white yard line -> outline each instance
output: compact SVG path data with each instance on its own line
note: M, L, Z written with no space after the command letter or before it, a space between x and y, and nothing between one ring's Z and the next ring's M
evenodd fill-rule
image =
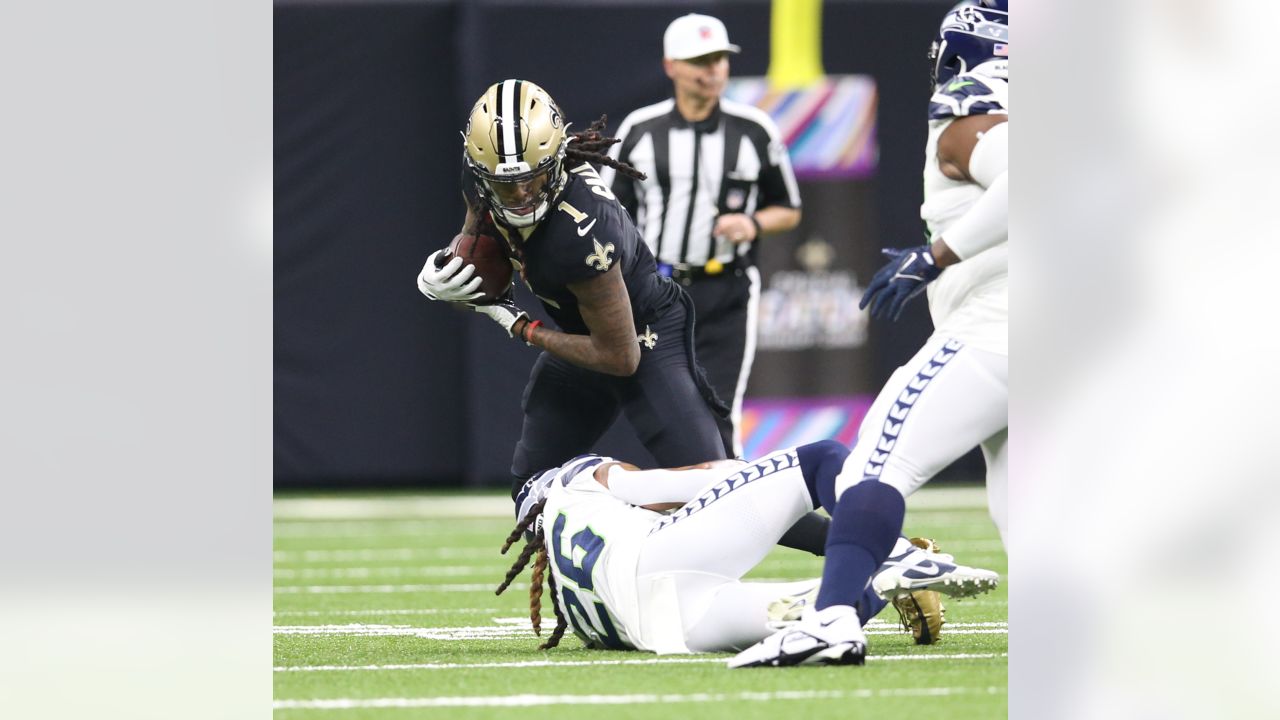
M436 517L448 518L467 517L495 517L514 520L514 508L509 496L496 494L479 496L439 496L412 495L372 498L294 498L276 499L273 503L273 514L276 519L370 519Z
M452 626L437 627L429 626L395 625L354 623L310 625L280 625L272 628L278 630L282 628L301 629L340 629L359 630L365 628L395 628L429 630L480 630L494 628L529 630L533 629L529 617L492 617L493 626L462 627ZM379 610L357 611L305 611L308 616L368 614L433 614L441 612L490 612L494 610L476 609L450 610L443 609L426 609L422 610ZM948 629L963 628L1008 628L1008 623L1003 621L990 621L992 622L945 623L944 627ZM865 629L874 631L881 629L897 629L901 626L895 622L873 619L866 624ZM276 615L301 613L278 613Z
M273 627L273 635L345 636L366 637L417 637L425 639L455 641L481 639L526 639L534 637L531 624L527 618L495 618L495 625L438 627L358 623L309 625L278 625ZM1008 635L1007 623L946 623L943 632L948 635ZM896 635L904 633L897 625L885 623L870 623L866 630L866 635Z
M273 672L335 672L466 669L500 669L595 666L690 664L706 664L725 663L726 657L662 657L642 659L574 661L529 661L473 663L433 663L373 665L279 666L273 668ZM867 661L917 661L995 659L1007 658L1007 653L989 653L983 654L960 653L952 654L884 655L868 655Z
M496 612L497 608L457 608L453 609L439 608L423 608L421 609L380 609L358 610L312 610L276 611L272 614L277 617L302 617L385 616L408 615L431 615L445 613L472 614L484 614Z
M490 583L466 584L420 584L398 585L287 585L274 587L274 594L337 594L370 593L384 594L390 593L465 592L487 591L493 592L501 580ZM513 583L507 592L528 589L528 583Z
M456 566L439 565L435 566L409 566L308 568L275 568L272 575L277 579L354 579L410 577L414 578L451 577L475 575L488 576L504 570L493 566Z
M390 636L420 637L425 639L456 640L488 638L511 639L533 637L531 626L527 628L505 626L440 627L442 628L373 624L347 624L345 625L282 625L273 627L273 635L350 636L367 637Z
M276 635L346 636L357 637L377 637L381 636L418 637L423 639L449 641L465 641L481 639L496 640L531 640L535 638L532 629L518 630L507 628L414 628L353 631L333 630L293 630L294 626L279 626L286 629L275 631ZM954 629L946 628L943 632L948 635L1008 635L1008 629ZM894 636L906 633L898 629L864 631L867 636ZM553 623L549 623L543 627L547 632Z
M434 559L466 559L489 558L500 554L496 545L494 548L411 547L338 550L274 550L273 561L279 563L361 562L406 561Z
M328 710L386 708L475 707L485 706L518 707L546 705L595 705L730 702L738 701L765 702L780 700L808 700L863 699L879 697L922 697L964 695L995 695L1007 693L1007 687L933 687L759 692L668 694L588 695L533 695L429 697L349 698L296 700L275 700L272 709L321 709Z
M272 534L276 539L355 538L382 538L396 536L423 538L446 536L450 539L460 536L488 536L496 539L495 551L500 547L505 536L510 529L507 523L496 523L480 518L462 518L438 519L395 519L383 521L356 520L344 521L303 522L275 521ZM514 527L514 520L509 525Z
M724 662L724 658L657 658L618 660L570 661L531 661L468 663L436 663L342 666L279 666L272 668L276 672L370 671L418 670L437 670L479 668L489 669L504 668L536 668L560 666L570 667L589 666L644 665L703 663Z

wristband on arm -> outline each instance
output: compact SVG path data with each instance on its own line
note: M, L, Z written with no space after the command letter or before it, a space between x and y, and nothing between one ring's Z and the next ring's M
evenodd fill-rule
M532 321L527 321L525 326L521 332L521 336L526 345L532 346L532 337L534 328L542 325L541 320L534 320Z

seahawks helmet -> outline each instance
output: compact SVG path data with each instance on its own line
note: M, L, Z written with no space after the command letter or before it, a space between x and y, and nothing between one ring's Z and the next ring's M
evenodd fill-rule
M516 520L520 521L525 518L536 504L544 499L551 484L557 474L552 471L560 468L554 468L551 470L541 471L527 480L516 493L514 497Z
M972 71L981 65L983 73L1008 79L1008 0L963 0L949 11L942 21L938 35L932 44L928 56L932 64L931 78L935 86L945 83L958 74Z
M465 162L475 178L477 190L498 219L513 227L532 227L542 220L565 183L563 164L568 138L567 127L555 102L540 86L527 81L508 79L490 86L474 105L463 133Z

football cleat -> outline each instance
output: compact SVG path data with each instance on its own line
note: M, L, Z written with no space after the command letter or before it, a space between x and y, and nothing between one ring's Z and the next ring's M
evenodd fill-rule
M801 620L803 613L811 608L816 599L820 586L820 582L816 580L811 588L799 594L782 597L770 603L768 607L768 619L767 624L770 629L777 630L790 627Z
M779 667L801 665L864 665L866 652L866 639L856 612L851 606L838 605L805 614L801 621L788 628L779 631L741 652L726 663L729 668L760 667Z
M942 626L945 622L945 610L938 592L931 590L918 590L908 594L899 595L893 598L892 605L897 612L903 629L911 633L917 645L935 644L940 636ZM909 538L913 545L935 553L940 550L933 539L919 538Z
M952 597L969 597L989 591L998 586L999 575L993 571L954 564L953 556L927 549L934 546L931 540L917 539L924 545L918 546L901 538L891 555L872 578L872 587L881 598L888 600L920 590L933 590Z
M945 622L945 610L938 592L930 590L920 590L893 598L892 604L898 614L902 628L912 634L916 644L923 645L936 643L940 636L942 626ZM769 604L767 626L773 631L792 627L801 620L804 612L812 608L821 585L816 583L811 589L799 594L781 597Z
M945 609L942 604L940 593L930 590L919 590L914 592L897 596L891 602L898 614L903 628L911 633L917 645L929 645L937 642L940 636L941 628L945 621Z

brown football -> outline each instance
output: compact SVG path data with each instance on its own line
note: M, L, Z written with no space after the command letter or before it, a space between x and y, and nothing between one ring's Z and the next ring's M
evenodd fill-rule
M449 245L449 251L443 254L438 262L441 266L457 255L476 267L475 276L482 278L480 289L485 295L475 303L492 302L505 293L512 281L513 268L505 247L502 241L488 234L458 234Z

